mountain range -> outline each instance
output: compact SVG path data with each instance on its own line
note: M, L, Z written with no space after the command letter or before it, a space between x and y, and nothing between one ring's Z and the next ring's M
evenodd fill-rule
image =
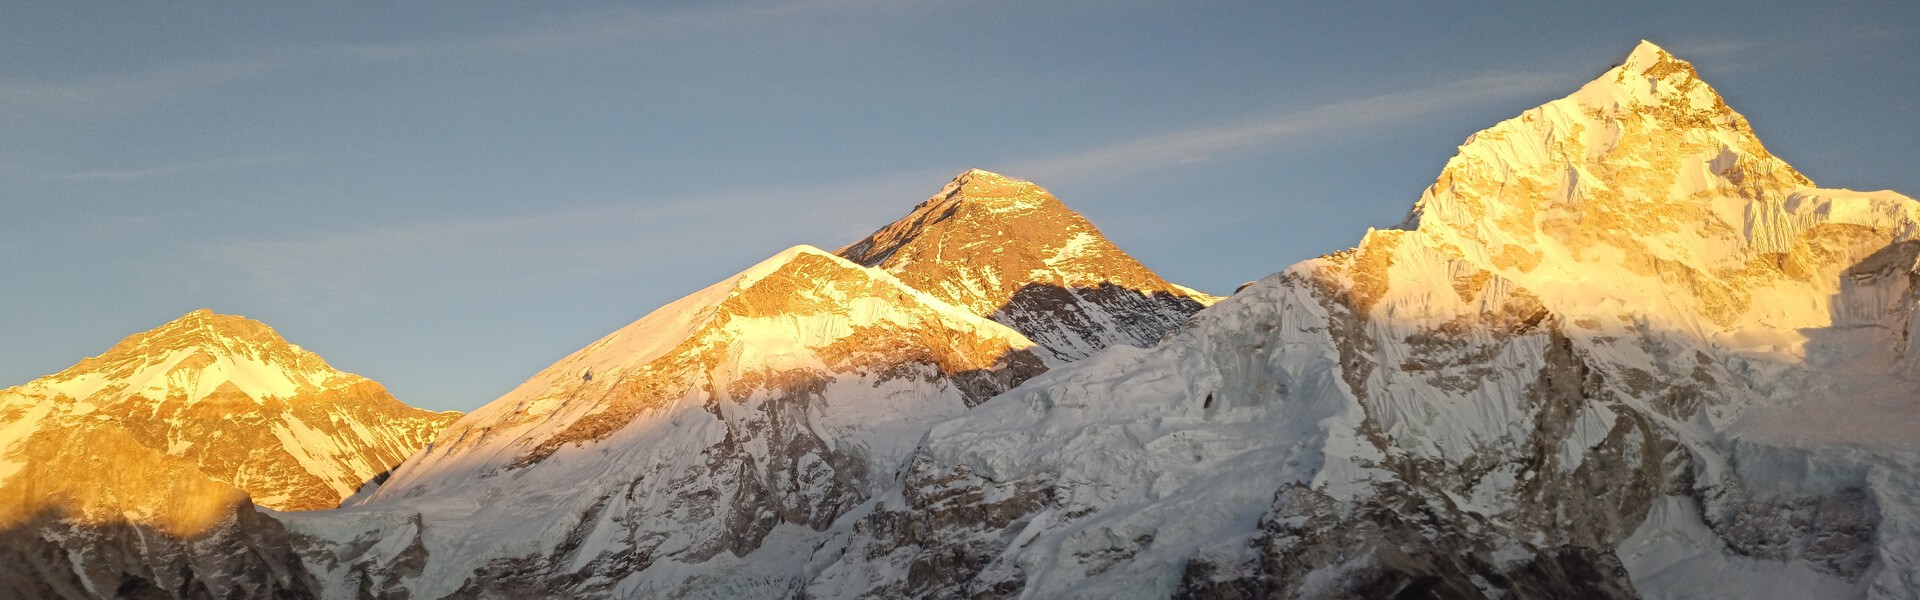
M253 320L198 311L0 396L0 584L15 597L264 598L1324 598L1379 597L1920 598L1920 324L1920 205L1899 193L1820 188L1764 147L1749 124L1685 62L1647 42L1578 91L1469 136L1397 227L1367 231L1354 247L1296 263L1221 298L1164 281L1038 185L975 169L961 174L901 219L836 252L798 245L647 314L539 372L506 395L464 416L407 408L370 380L336 371Z

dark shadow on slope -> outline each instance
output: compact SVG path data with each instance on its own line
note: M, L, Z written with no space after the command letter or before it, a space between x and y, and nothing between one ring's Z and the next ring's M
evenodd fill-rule
M351 499L369 494L376 490L388 480L389 480L400 465L397 464L384 471L379 473L357 486L352 494L342 500L342 504Z
M1191 298L1162 291L1145 292L1106 282L1094 286L1067 288L1050 284L1026 284L1016 291L1008 302L987 317L1008 326L1061 357L1073 360L1087 357L1115 343L1147 347L1154 345L1205 306Z
M224 600L262 599L297 600L321 597L319 586L300 562L287 531L279 522L246 504L234 507L233 516L204 532L183 536L134 522L86 523L59 508L45 509L0 532L0 598Z

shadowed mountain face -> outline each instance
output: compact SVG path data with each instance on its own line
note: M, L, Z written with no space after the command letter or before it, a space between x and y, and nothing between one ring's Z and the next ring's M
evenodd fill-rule
M418 410L399 403L371 380L333 370L320 357L287 343L261 323L202 310L120 342L107 352L64 371L0 393L0 523L12 560L0 560L0 579L24 597L94 595L209 597L263 597L305 589L289 544L276 523L254 510L254 502L279 510L330 509L370 479L392 468L456 415Z
M30 599L259 599L292 600L324 597L324 592L307 572L295 550L299 545L280 523L237 496L225 496L228 512L193 533L178 533L169 527L133 522L97 522L53 508L19 519L0 531L0 597Z
M1076 361L1114 344L1149 346L1217 298L1169 283L1109 242L1088 222L1037 185L976 169L963 173L904 218L837 252L860 265L885 269L909 285L962 308L1018 330L1059 358Z

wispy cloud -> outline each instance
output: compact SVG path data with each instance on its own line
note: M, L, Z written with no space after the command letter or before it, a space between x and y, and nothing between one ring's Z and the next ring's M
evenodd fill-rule
M282 58L264 57L239 61L196 63L131 74L86 76L53 81L0 81L0 114L25 119L64 118L119 114L167 98L217 87L241 78L274 70L290 64Z
M265 155L267 156L240 157L180 163L140 168L78 171L50 174L43 177L47 179L63 181L120 181L144 179L193 172L231 169L274 164L289 164L302 161L302 157L294 155Z
M282 302L316 305L377 303L393 292L439 286L443 293L460 286L540 286L605 275L669 272L682 265L691 253L731 252L744 262L794 243L811 243L832 249L882 226L968 164L835 181L735 188L672 198L652 198L517 215L456 219L264 239L235 240L204 246L201 260L239 274L256 291ZM1016 162L1008 169L1013 175L1051 181L1202 161L1272 144L1306 141L1330 131L1400 122L1478 102L1535 95L1568 86L1563 77L1532 74L1501 74L1340 102L1229 123L1143 136L1114 144Z
M1798 61L1824 59L1834 54L1901 39L1912 32L1884 23L1854 23L1833 25L1816 34L1801 32L1764 38L1699 37L1676 40L1665 46L1679 57L1704 67L1711 66L1714 72L1747 72L1778 67Z
M1519 73L1486 75L1427 87L1331 103L1279 114L1255 117L1233 122L1143 136L1104 146L1016 163L1017 171L1032 177L1060 178L1096 176L1122 171L1155 168L1208 161L1228 153L1275 144L1309 141L1333 131L1409 121L1420 116L1488 101L1529 97L1567 88L1571 80L1560 74Z
M321 53L376 60L392 60L464 54L515 53L585 48L648 38L673 38L707 34L728 28L759 27L810 14L862 11L911 6L915 4L896 0L814 0L797 2L753 2L728 4L712 3L688 10L658 11L619 7L536 24L522 29L483 35L332 47L321 49Z
M904 172L835 182L744 187L671 198L655 198L514 215L449 219L280 237L230 240L202 245L196 253L200 263L238 276L244 285L277 302L313 308L381 302L398 293L468 294L492 293L507 287L536 288L612 275L671 272L696 254L750 261L797 242L832 247L853 241L907 210L901 199L932 194L957 167Z
M350 45L295 45L257 50L245 58L179 65L139 72L96 75L66 79L0 81L0 114L28 120L116 115L172 97L211 89L241 78L300 67L592 48L627 41L709 34L729 28L761 27L808 14L872 10L913 4L891 0L814 0L802 2L756 2L725 4L703 4L696 8L676 11L656 11L622 8L591 12L493 33Z

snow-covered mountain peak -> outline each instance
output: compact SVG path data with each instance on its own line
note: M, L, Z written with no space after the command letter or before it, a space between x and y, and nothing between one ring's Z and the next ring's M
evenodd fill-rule
M293 346L278 335L271 327L243 316L219 314L207 308L200 308L135 337L155 343L161 343L177 346L196 344L207 346L229 347L240 344L264 347L288 347Z
M939 199L941 204L949 206L956 203L970 204L1004 219L1016 218L1033 212L1055 210L1067 210L1056 199L1032 182L1010 178L997 173L975 168L962 173L949 182L929 203Z
M1909 235L1916 221L1913 201L1894 193L1820 189L1763 146L1747 123L1688 64L1650 43L1642 43L1625 61L1577 91L1470 136L1415 207L1406 224L1415 234L1371 236L1368 243L1392 241L1408 252L1430 251L1459 258L1529 288L1565 291L1543 300L1563 311L1612 321L1622 306L1653 307L1679 327L1718 330L1764 325L1769 328L1825 326L1830 318L1825 301L1803 302L1787 298L1832 295L1840 272L1875 250Z
M280 510L328 509L423 445L430 435L457 415L414 409L394 399L379 383L335 369L318 356L284 340L273 329L257 321L202 309L120 341L107 351L62 371L0 392L0 516L12 509L56 508L84 515L141 514L135 522L181 522L170 505L145 503L148 496L218 489L220 498L239 498ZM171 473L168 479L144 480L80 476L88 460L114 460L127 469ZM227 515L225 504L195 505L193 522ZM7 490L48 490L20 502L8 502ZM75 444L96 445L102 449L86 456L70 455L65 449Z
M807 256L837 257L826 251L807 244L799 244L783 250L744 270L724 283L730 283L733 288L748 288L755 282L786 267L793 262Z
M202 308L146 332L130 335L101 355L84 359L70 368L34 383L75 400L105 393L117 400L138 396L154 401L179 398L192 403L227 387L247 397L284 399L363 382L364 378L335 370L318 356L284 340L271 327L245 317L219 314Z
M1187 315L1216 301L1215 297L1167 282L1109 241L1093 225L1038 185L975 168L959 175L905 217L838 251L839 255L861 265L886 269L908 285L981 316L988 316L1026 334L1060 358L1077 359L1114 343L1149 345Z
M1617 68L1627 73L1664 79L1679 73L1687 78L1697 79L1697 73L1688 62L1679 59L1663 48L1648 40L1641 40Z
M396 473L393 489L413 487L422 480L445 479L450 467L471 460L506 461L518 467L536 463L569 445L591 445L607 440L641 413L670 407L674 395L698 381L711 381L705 392L723 400L731 395L718 383L736 379L753 380L775 372L861 369L928 361L949 373L992 370L1014 355L1024 355L1036 345L1019 333L908 286L886 271L865 267L805 244L783 251L713 285L661 307L548 367L512 391L449 427L433 450ZM515 449L478 451L473 448L505 445ZM879 347L888 339L898 340L898 347Z

